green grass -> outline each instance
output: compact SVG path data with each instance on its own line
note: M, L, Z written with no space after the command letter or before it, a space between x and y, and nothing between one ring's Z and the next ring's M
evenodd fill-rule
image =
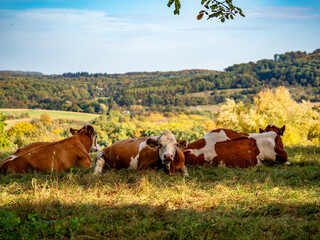
M136 172L127 170L115 171L108 171L98 176L94 176L91 169L87 170L74 168L66 172L52 173L36 173L0 176L0 239L153 239L316 239L320 239L320 149L316 147L295 147L287 149L291 166L259 167L244 169L232 168L228 169L212 167L189 167L190 178L185 178L179 174L169 177L161 170L153 170Z
M0 109L0 113L1 112L5 114L15 114L28 113L31 119L32 118L40 118L41 114L45 113L49 114L52 119L70 119L80 121L88 122L100 115L96 114L83 113L75 112L61 111L47 110L43 110L23 109ZM9 122L11 121L6 121Z

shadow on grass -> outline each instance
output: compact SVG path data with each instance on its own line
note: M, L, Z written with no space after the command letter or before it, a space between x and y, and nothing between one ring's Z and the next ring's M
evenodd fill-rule
M93 175L93 169L71 168L64 172L47 172L43 173L34 171L29 173L21 174L16 174L0 175L0 186L4 186L11 183L15 182L19 184L28 184L34 179L41 181L51 180L62 181L68 181L72 179L73 184L77 184L84 189L90 188L96 182L103 184L125 183L134 187L136 182L140 181L143 178L147 178L150 183L160 187L163 185L167 185L171 186L189 182L196 183L200 188L205 190L218 184L222 183L227 186L265 184L274 187L306 188L320 185L320 148L314 147L295 147L291 148L287 148L289 159L292 163L289 167L285 165L268 167L262 166L245 169L235 168L219 168L214 166L194 167L187 166L191 178L184 178L181 173L171 176L166 175L162 169L154 170L145 170L136 172L132 170L108 170L103 173L96 176Z
M318 225L320 217L320 206L315 204L288 205L284 204L268 204L252 209L227 209L218 207L214 210L200 211L189 209L180 209L174 210L168 209L166 205L156 206L145 204L115 205L77 204L63 204L58 201L48 201L35 205L26 203L2 206L0 213L0 239L9 239L72 238L89 239L93 238L102 239L152 239L156 238L165 239L233 239L238 238L255 239L259 238L266 239L292 238L297 239L315 239L320 236L320 230Z

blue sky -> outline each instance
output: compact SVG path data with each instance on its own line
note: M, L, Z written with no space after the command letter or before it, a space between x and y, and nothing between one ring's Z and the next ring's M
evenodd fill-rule
M201 9L200 0L181 0L182 6L180 17L173 15L173 9L166 6L168 0L76 0L0 0L0 70L40 71L46 74L58 74L66 72L86 71L90 73L102 72L113 73L122 73L136 71L162 71L192 69L197 68L215 70L222 70L234 64L255 61L265 58L272 59L274 54L297 50L311 52L320 47L320 1L298 0L285 1L265 0L234 0L234 4L242 8L246 17L236 17L235 20L222 23L217 20L208 20L196 21L196 15Z

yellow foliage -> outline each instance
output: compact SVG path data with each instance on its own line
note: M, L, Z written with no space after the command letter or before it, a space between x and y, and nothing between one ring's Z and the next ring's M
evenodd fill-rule
M16 124L7 131L7 135L10 137L16 135L25 136L29 135L31 130L35 129L35 126L28 122L21 122Z
M206 132L208 132L216 128L216 124L212 121L206 121L205 124L205 128Z
M283 138L285 145L319 145L320 131L316 126L320 126L320 114L312 109L310 102L303 101L302 103L297 103L292 99L288 90L283 87L278 87L277 89L273 90L268 89L257 94L254 100L254 104L245 104L241 102L237 104L234 100L229 99L221 106L222 110L217 114L216 123L219 127L223 127L246 132L258 132L259 128L265 128L268 123L272 123L279 127L286 125L286 130Z
M40 122L41 122L47 125L51 125L52 123L52 121L50 115L46 113L44 113L40 115Z

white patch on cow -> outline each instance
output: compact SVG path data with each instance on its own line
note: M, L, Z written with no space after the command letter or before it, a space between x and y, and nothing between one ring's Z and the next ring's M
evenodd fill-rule
M256 140L256 143L260 153L257 157L257 162L258 160L257 166L263 165L264 160L265 161L271 161L275 162L276 161L275 142L277 135L274 131L270 131L270 132L259 133L249 134L249 138L252 138Z
M215 144L218 142L227 141L225 140L230 140L227 136L224 130L220 130L219 132L208 132L203 138L206 142L205 146L203 148L199 149L190 149L188 150L189 152L197 157L202 154L204 155L204 160L207 162L211 163L213 159L217 156L217 154L215 150Z
M97 136L96 134L93 138L92 146L91 147L90 151L95 152L100 150L100 146L98 145L96 141Z
M222 161L220 161L220 164L219 162L218 167L225 168L226 168L226 164Z
M11 155L9 156L1 162L0 167L4 164L17 158L19 156Z
M103 157L102 158L103 153L102 151L98 153L96 157L96 161L94 170L94 174L101 173L103 168L105 164L105 161Z
M293 163L289 162L284 163L289 166L292 165L292 164Z

